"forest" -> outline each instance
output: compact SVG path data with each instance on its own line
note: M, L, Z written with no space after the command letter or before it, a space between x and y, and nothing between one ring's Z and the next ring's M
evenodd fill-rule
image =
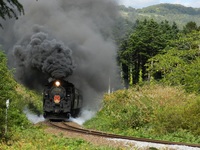
M199 78L199 71L198 67L199 61L199 50L200 43L199 28L195 22L188 22L181 31L174 22L171 26L168 21L164 21L160 23L157 22L152 19L149 20L137 21L133 32L127 35L125 39L121 41L118 54L119 54L119 62L122 67L123 72L124 84L132 85L140 83L144 81L151 82L155 81L164 83L168 85L179 86L183 86L187 91L194 92L198 92L200 88L198 84Z

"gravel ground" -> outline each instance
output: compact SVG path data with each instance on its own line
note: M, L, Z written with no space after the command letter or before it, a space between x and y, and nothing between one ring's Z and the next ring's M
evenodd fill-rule
M186 146L174 145L156 144L155 143L143 142L134 141L119 139L109 139L107 140L118 142L123 142L124 146L126 146L129 150L130 148L130 150L135 148L139 150L145 150L150 148L151 147L158 148L156 149L163 150L200 150L200 148L190 147ZM131 146L134 145L133 147Z
M120 148L124 150L148 150L151 148L156 148L160 150L200 150L200 148L188 147L189 146L172 145L158 144L146 142L130 141L132 140L117 139L105 138L91 135L87 135L73 132L60 130L61 129L56 129L51 127L47 127L45 131L48 133L60 135L58 134L62 133L64 137L71 138L80 138L85 140L95 145L100 146L108 146L116 148ZM70 124L77 127L81 127L81 126L75 123L72 123Z

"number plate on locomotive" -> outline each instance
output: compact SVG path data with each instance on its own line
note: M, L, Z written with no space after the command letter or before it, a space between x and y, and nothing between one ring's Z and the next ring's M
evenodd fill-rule
M54 101L55 103L59 103L60 101L60 95L54 95Z

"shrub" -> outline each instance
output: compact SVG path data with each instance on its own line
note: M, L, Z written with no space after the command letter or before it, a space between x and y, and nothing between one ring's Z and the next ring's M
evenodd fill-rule
M107 94L104 96L102 109L97 113L97 116L88 122L85 123L85 125L91 128L96 128L105 131L110 131L121 134L136 135L144 137L162 137L166 138L165 135L169 135L174 136L178 132L182 133L183 131L192 137L199 135L200 131L199 125L200 103L200 97L194 94L190 94L178 87L173 87L158 85L145 85L141 87L136 86L127 90L121 90L117 91L112 94ZM198 139L197 137L192 139Z
M29 103L34 101L34 102L38 105L36 105L38 108L40 103L36 103L37 102L42 101L34 93L29 91L24 88L14 80L12 71L10 71L7 67L7 60L5 55L1 50L0 53L0 122L1 120L0 129L0 137L1 141L6 139L12 135L12 129L17 127L22 128L28 127L30 124L25 115L23 112L24 107ZM8 131L5 135L5 125L6 101L8 98L10 101L10 106L8 110L7 120L9 121L7 123L8 127Z

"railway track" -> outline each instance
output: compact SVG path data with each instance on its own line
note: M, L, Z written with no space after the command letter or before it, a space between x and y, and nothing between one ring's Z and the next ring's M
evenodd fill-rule
M175 145L186 146L200 148L200 144L194 144L178 142L173 142L160 140L156 140L144 138L131 137L129 136L117 135L103 132L97 131L86 129L81 128L79 127L75 127L71 125L70 126L70 122L51 122L51 121L47 123L52 127L57 128L66 131L74 132L78 133L91 135L103 137L108 138L122 139L135 141L146 142L154 143L158 144Z

